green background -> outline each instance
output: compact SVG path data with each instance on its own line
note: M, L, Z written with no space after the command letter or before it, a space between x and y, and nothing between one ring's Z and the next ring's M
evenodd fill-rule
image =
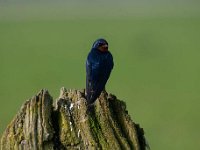
M129 113L134 121L138 123L144 128L146 137L152 150L169 150L200 149L200 139L198 129L200 125L200 117L199 112L200 102L200 58L200 2L193 0L151 0L153 1L145 0L126 0L122 1L116 0L99 1L95 0L39 1L28 0L24 1L20 0L1 0L0 3L0 136L6 127L20 108L23 102L35 94L43 88L48 89L53 98L57 98L61 87L81 89L85 88L85 60L93 42L99 37L103 37L107 39L109 43L110 49L114 57L115 64L114 69L107 85L107 91L114 94L119 98L126 102Z

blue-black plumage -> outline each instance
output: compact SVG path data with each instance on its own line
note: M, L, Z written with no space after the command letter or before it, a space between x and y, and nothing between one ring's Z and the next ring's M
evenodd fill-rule
M114 65L113 60L112 54L108 51L108 42L104 39L99 39L94 42L94 43L91 50L88 55L86 63L86 85L87 101L88 105L94 103L101 93L105 88L106 83L109 78L109 77Z

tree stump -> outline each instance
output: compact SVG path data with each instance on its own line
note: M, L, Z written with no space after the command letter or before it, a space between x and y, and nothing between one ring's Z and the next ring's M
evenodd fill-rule
M94 105L94 109L88 114L87 111L86 101L84 91L74 90L66 90L65 88L61 88L60 96L53 105L53 100L47 90L43 89L35 96L26 101L22 106L20 110L3 134L1 140L1 150L64 150L68 149L75 150L86 150L84 149L93 150L99 149L106 150L127 150L131 149L136 150L145 150L146 146L143 129L132 121L126 109L126 104L122 101L118 100L116 96L102 92L100 96Z

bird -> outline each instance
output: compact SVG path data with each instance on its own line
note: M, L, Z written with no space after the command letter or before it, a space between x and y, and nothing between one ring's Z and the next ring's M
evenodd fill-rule
M93 44L91 50L88 55L87 57L86 64L86 93L87 105L93 105L96 100L100 95L103 90L105 90L105 86L110 76L112 70L114 66L113 57L111 53L108 49L108 42L103 38L99 38L101 39L97 39Z

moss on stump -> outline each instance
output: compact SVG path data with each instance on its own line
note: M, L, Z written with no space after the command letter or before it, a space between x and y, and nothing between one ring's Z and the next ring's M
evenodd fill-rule
M42 90L35 96L25 102L16 116L6 129L1 138L1 150L64 150L68 149L75 150L86 150L84 149L93 150L99 149L106 150L112 149L119 150L145 150L146 146L143 129L132 121L126 109L126 104L122 101L119 100L113 95L103 92L95 103L94 105L94 109L90 114L86 113L87 108L86 105L86 101L84 91L74 90L66 90L65 88L61 88L60 96L53 105L53 100L46 89Z

